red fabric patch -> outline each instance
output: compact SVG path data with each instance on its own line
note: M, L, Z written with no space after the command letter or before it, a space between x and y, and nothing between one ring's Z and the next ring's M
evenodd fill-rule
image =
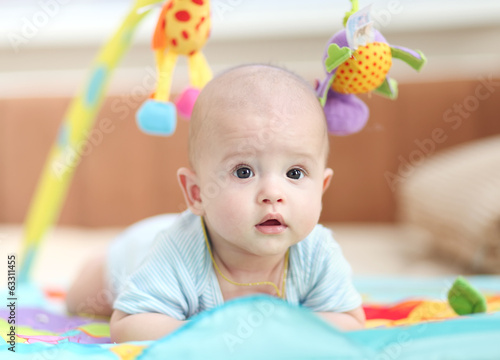
M379 319L398 320L407 318L413 309L422 303L422 301L407 301L394 305L390 306L376 305L369 305L363 306L367 320L375 319Z

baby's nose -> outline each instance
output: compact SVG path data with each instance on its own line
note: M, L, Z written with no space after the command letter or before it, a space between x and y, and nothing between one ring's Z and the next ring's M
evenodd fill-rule
M264 203L270 204L278 202L283 202L283 199L280 197L267 197L269 198L265 198L261 201Z
M263 189L262 190L258 196L258 199L259 203L269 204L282 203L284 202L284 195L280 189L275 187L267 187Z

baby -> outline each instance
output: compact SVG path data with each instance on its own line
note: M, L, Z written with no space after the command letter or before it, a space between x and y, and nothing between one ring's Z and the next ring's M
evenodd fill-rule
M351 269L329 230L318 224L322 206L322 195L329 185L334 171L326 167L329 150L326 123L322 108L312 88L301 78L283 69L265 65L246 65L229 70L212 80L202 91L194 107L190 125L189 142L190 168L179 168L177 175L188 209L167 222L160 218L139 223L131 232L140 236L128 236L136 241L115 241L107 256L87 266L68 293L68 310L77 312L79 304L109 288L113 295L106 304L93 308L92 313L111 314L111 339L116 342L157 339L180 327L195 314L222 304L229 299L260 293L281 297L289 303L307 307L340 329L351 330L363 328L365 320L360 298L351 281ZM112 274L127 273L124 287L113 284ZM149 247L146 238L155 238L145 258L138 253Z

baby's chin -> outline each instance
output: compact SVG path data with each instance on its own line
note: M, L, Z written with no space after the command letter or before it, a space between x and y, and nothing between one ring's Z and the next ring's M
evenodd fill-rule
M262 235L255 239L255 242L249 251L253 254L259 256L265 257L270 256L275 256L284 255L289 248L291 246L299 242L298 240L293 240L289 238L277 236L271 236L267 235L266 238L262 239Z

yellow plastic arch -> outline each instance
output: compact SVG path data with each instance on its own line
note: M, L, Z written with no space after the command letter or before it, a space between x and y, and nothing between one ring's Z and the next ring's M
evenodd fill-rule
M129 48L134 31L139 22L151 11L151 6L163 0L137 0L120 26L113 36L102 48L97 56L91 69L91 76L76 98L72 101L65 115L63 123L60 128L58 138L51 149L25 221L24 232L21 254L21 264L19 276L19 282L29 282L33 263L38 248L47 232L58 218L79 158L77 147L86 141L95 120L96 115L101 106L112 73L119 61Z

